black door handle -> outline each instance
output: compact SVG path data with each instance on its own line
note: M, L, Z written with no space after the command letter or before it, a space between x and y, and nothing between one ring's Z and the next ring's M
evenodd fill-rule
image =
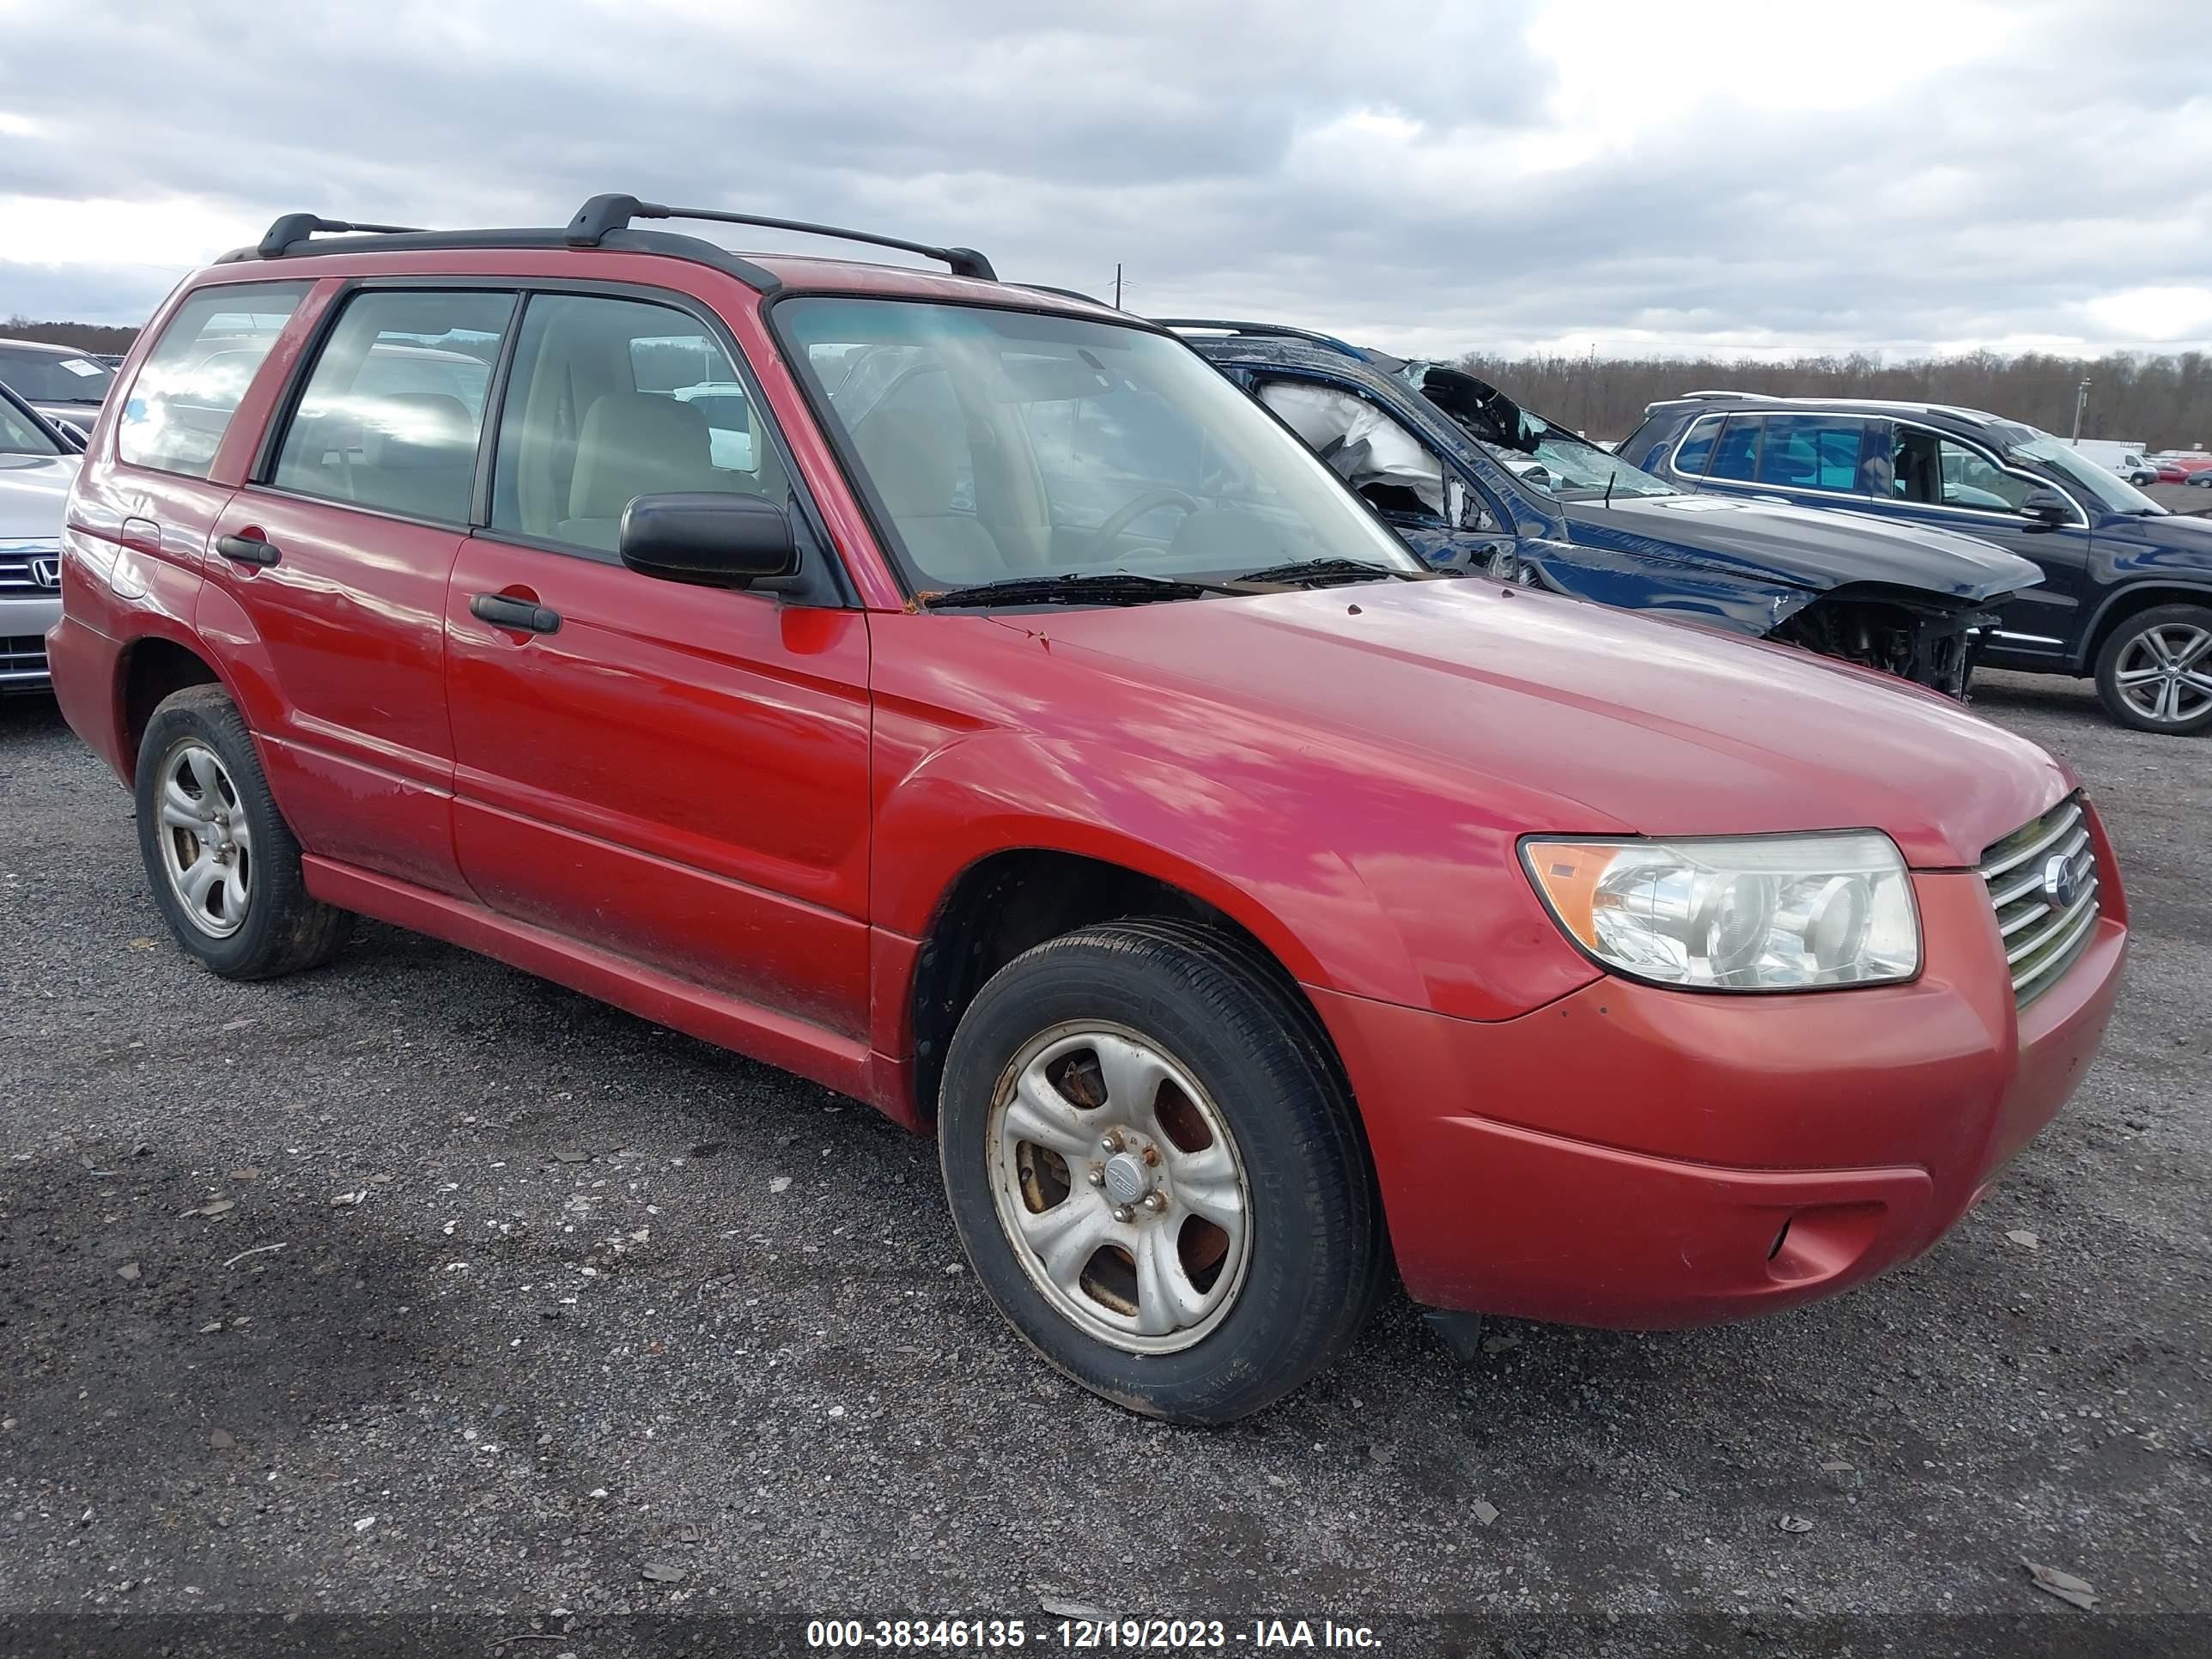
M558 630L562 620L559 614L547 606L497 593L481 593L472 596L470 606L472 615L497 626L549 635Z
M221 556L233 562L261 567L273 566L278 562L281 556L279 549L261 538L226 534L216 541L216 550Z

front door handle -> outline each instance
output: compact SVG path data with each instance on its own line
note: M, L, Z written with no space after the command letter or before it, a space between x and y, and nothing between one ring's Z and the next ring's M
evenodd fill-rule
M478 593L472 597L469 606L473 616L497 626L538 634L550 634L558 630L562 619L557 612L546 606L500 593Z
M233 534L222 537L216 542L216 550L222 556L235 563L261 567L273 566L278 562L281 556L280 550L260 537Z

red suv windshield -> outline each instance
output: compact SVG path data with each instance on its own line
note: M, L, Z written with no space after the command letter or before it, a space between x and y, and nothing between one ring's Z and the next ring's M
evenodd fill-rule
M1182 343L1162 334L1083 319L984 307L872 299L797 298L777 304L770 313L914 586L939 590L1022 577L1129 571L1167 577L1216 577L1299 561L1340 557L1398 572L1421 568L1305 448Z

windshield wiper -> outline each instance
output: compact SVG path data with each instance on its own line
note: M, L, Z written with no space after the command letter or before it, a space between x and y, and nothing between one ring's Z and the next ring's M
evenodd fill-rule
M1190 599L1211 593L1234 593L1240 590L1218 583L1121 572L1011 578L918 596L916 605L926 609L1047 604L1134 605L1157 600Z
M1364 580L1388 578L1405 580L1425 580L1437 573L1401 570L1341 556L1329 556L1291 562L1239 574L1234 580L1239 584L1317 585L1340 579Z

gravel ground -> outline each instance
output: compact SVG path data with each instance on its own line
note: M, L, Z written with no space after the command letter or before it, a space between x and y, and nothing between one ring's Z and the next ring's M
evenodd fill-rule
M300 1616L263 1638L361 1621L414 1650L596 1655L651 1633L718 1652L800 1650L805 1617L1027 1616L1036 1646L1063 1598L1118 1613L1230 1618L1229 1646L1258 1646L1252 1616L1351 1620L1395 1651L1681 1651L2205 1652L2187 1620L2212 1613L2207 1129L2212 1129L2212 889L2204 878L2212 743L2139 737L2106 724L2083 684L1990 675L1981 709L2069 757L2106 810L2124 864L2137 930L2129 986L2102 1059L2069 1109L1954 1235L1920 1262L1835 1302L1744 1326L1656 1337L1501 1322L1478 1362L1455 1366L1399 1297L1344 1365L1269 1414L1230 1431L1174 1431L1091 1400L1034 1360L963 1272L927 1145L837 1097L446 946L368 923L331 968L283 983L234 986L185 965L164 933L137 865L128 799L41 700L0 703L0 782L13 841L0 866L9 1033L0 1054L0 1652L241 1650L216 1614ZM2085 1613L2033 1588L2023 1559L2078 1574L2100 1598Z

